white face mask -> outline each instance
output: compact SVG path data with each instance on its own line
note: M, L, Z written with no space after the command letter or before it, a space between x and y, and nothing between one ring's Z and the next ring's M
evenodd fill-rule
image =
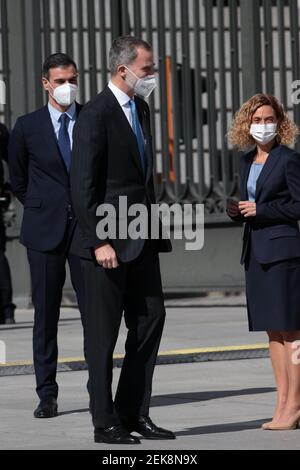
M59 105L66 107L66 106L70 106L76 99L78 90L78 86L73 84L67 83L64 84L59 86L54 89L51 85L50 85L53 91L53 95L51 95Z
M133 72L127 67L124 65L127 70L134 76L131 78L127 76L125 81L130 88L133 89L134 93L142 97L143 98L148 98L153 91L156 87L156 79L154 75L149 75L145 77L141 78L140 78Z
M276 129L277 131L277 126L276 122L271 124L252 124L250 129L250 133L255 140L259 143L263 145L265 145L269 143L274 139L277 134Z

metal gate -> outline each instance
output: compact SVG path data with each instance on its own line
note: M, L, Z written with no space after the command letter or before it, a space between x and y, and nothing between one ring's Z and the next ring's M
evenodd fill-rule
M73 56L78 65L80 74L80 100L83 104L102 90L109 78L107 56L112 40L119 35L132 34L139 36L153 44L160 86L150 100L155 151L155 179L159 201L174 202L199 202L205 204L206 226L210 227L231 225L225 213L226 198L237 195L239 155L228 146L226 135L234 114L243 101L255 93L263 91L276 94L300 126L300 108L291 103L292 83L300 77L299 16L299 0L0 0L0 79L5 81L7 88L7 102L4 107L0 105L0 117L10 127L18 116L36 109L46 102L40 83L42 62L47 55L59 51L66 52ZM18 236L19 224L10 233L13 238Z
M276 94L300 124L300 108L291 106L291 83L299 77L299 2L294 0L27 0L1 0L1 39L0 72L8 87L8 101L1 114L8 124L21 114L43 105L45 99L40 84L41 64L46 56L56 51L68 52L78 63L80 74L80 102L85 103L105 86L109 77L107 57L112 38L122 34L135 34L153 43L159 76L159 90L150 101L156 158L156 171L159 200L182 202L204 202L209 220L222 220L225 199L237 192L238 157L227 145L226 134L234 113L244 99L254 92L265 91ZM22 99L12 96L12 107L10 103L11 91L15 94L16 83L21 84Z

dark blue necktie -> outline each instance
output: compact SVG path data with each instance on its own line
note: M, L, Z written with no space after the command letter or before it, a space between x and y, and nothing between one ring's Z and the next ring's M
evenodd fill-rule
M61 124L59 131L58 142L59 147L68 172L70 171L71 161L71 148L70 139L68 131L69 117L68 115L64 113L60 116L59 121Z
M137 111L136 105L134 100L130 100L129 103L131 111L132 119L132 128L137 140L140 155L142 168L144 173L145 175L146 173L146 168L145 151L145 147L144 138L142 133L140 124Z

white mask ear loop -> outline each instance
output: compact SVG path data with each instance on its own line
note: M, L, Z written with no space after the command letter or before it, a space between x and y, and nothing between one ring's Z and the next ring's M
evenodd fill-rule
M130 73L134 75L137 80L141 78L139 77L130 69L125 65L124 66Z

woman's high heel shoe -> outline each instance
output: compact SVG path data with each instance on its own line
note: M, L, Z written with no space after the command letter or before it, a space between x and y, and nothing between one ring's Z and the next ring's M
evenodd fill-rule
M290 421L285 423L266 423L267 427L263 428L266 430L277 431L283 431L294 430L299 429L300 413L298 413L297 417Z
M270 425L274 423L272 421L268 421L270 422L263 423L261 427L262 427L263 430L268 430Z

